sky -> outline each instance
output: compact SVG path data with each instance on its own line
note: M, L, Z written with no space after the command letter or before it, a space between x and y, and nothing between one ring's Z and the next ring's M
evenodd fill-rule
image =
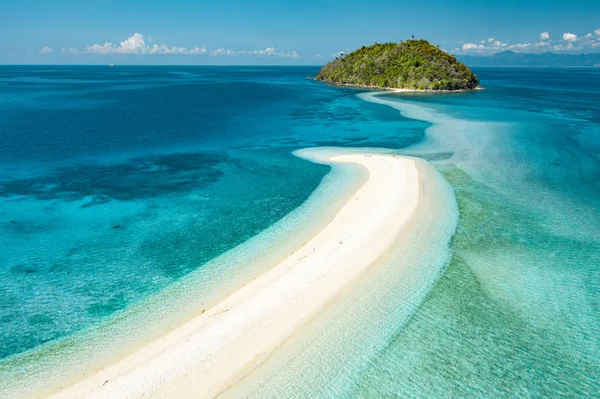
M587 53L600 51L600 0L445 0L362 0L316 0L295 1L255 0L162 0L106 0L102 1L72 0L0 0L0 64L113 64L300 65L319 65L328 62L339 53L377 42L400 41L414 37L425 39L454 54L485 55L507 50L523 52Z

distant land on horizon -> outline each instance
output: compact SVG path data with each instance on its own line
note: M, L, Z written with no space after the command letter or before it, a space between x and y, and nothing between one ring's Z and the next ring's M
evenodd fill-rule
M509 67L600 67L600 53L576 54L559 54L548 52L536 54L530 53L518 53L511 51L504 51L492 55L486 56L456 55L456 58L470 67L500 67L504 66Z

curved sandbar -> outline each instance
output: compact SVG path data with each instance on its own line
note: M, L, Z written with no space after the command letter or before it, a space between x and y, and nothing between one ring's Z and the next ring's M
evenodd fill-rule
M333 150L316 149L299 151L298 155L314 161L330 164L339 163L351 163L369 172L367 180L324 228L295 252L267 272L241 288L220 303L154 342L118 362L55 394L53 398L72 398L89 397L100 398L185 397L203 398L214 397L250 372L299 329L335 301L340 292L389 251L417 208L423 187L415 159L373 154L342 154Z

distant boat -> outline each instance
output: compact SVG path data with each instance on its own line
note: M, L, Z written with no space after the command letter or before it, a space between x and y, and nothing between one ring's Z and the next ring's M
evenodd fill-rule
M114 64L108 64L109 67L114 67Z

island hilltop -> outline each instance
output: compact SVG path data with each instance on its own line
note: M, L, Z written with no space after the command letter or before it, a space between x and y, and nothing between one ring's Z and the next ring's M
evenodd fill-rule
M473 90L477 88L479 81L476 75L465 65L456 60L454 56L446 53L425 40L409 40L398 43L376 43L370 46L364 46L350 53L339 57L324 66L317 75L315 79L331 84L383 88L394 88L401 89L446 91Z

